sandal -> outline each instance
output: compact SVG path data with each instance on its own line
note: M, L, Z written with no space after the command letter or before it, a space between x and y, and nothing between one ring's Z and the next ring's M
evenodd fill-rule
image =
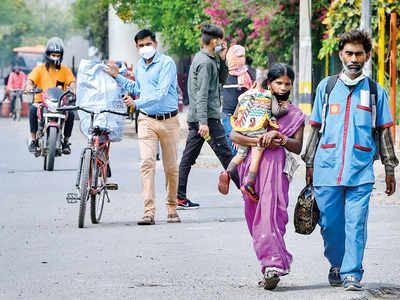
M229 185L231 177L229 172L227 171L222 171L219 176L219 180L218 189L220 193L225 195L228 194L229 190Z
M244 193L249 197L251 201L256 202L256 203L259 202L259 198L255 190L254 182L250 181L249 180L246 184L241 186L240 190Z
M181 221L179 216L177 215L179 214L174 213L172 214L168 214L167 221L167 223L180 223Z
M154 216L150 215L145 215L141 220L136 223L139 225L154 225L155 223Z
M260 286L261 282L265 290L272 290L276 288L280 280L280 278L277 272L272 271L268 271L270 272L265 273L263 281L262 280L259 284Z

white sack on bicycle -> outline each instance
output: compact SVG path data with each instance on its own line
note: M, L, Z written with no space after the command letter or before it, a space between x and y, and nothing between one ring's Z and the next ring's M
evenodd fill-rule
M95 61L86 60L82 59L80 63L77 78L77 82L76 105L89 110L103 110L107 109L118 112L126 113L126 107L122 101L122 91L114 79L102 70L107 66ZM110 141L117 142L122 140L124 131L125 117L108 113L103 113L95 116L94 123L94 127L98 127L108 130ZM90 115L82 111L78 111L81 125L81 131L87 136L90 123Z

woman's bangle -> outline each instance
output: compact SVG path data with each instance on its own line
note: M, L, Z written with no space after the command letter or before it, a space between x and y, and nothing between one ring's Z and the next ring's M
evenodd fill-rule
M283 135L281 143L281 146L285 146L288 140L288 137L284 135Z

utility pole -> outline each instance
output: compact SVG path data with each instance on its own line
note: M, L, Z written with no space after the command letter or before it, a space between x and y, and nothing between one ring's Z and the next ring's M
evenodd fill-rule
M361 13L361 20L360 29L367 31L371 37L372 30L371 32L371 21L372 7L371 0L362 0ZM364 72L367 76L371 77L372 73L372 66L371 59L369 59L369 61L365 64L364 68Z
M299 20L300 18L299 27L300 36L299 45L299 102L299 106L306 115L311 115L312 93L312 54L311 31L311 25L312 7L311 0L300 0L300 13Z

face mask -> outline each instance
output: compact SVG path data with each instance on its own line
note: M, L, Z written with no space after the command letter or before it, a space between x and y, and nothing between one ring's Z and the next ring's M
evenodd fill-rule
M344 71L340 75L340 79L345 85L350 86L354 86L356 85L367 76L363 75L365 74L362 74L356 78L354 79L349 78Z
M19 71L15 71L15 72L18 76L20 72Z
M60 66L61 62L60 58L54 58L50 57L50 61L53 65L57 67L58 66Z
M152 46L145 46L141 48L140 47L139 52L140 56L147 60L151 58L155 55L156 51L156 49Z
M220 52L223 48L222 45L219 45L214 48L214 52L216 53Z
M283 101L287 101L290 95L290 90L284 94L280 94L274 93L274 95L278 101L279 102Z

